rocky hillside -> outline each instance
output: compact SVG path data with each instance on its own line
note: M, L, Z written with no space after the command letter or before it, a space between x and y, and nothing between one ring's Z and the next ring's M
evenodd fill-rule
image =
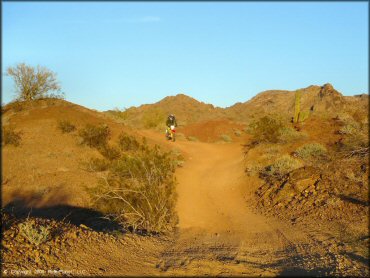
M169 114L175 114L178 120L178 124L182 126L195 123L201 121L222 118L226 116L225 111L221 108L215 107L211 104L206 104L184 94L178 94L175 96L169 96L153 104L145 104L138 107L131 107L124 111L112 111L112 110L105 112L109 115L112 115L132 125L152 128L163 123Z
M326 117L333 117L345 114L352 116L365 118L368 108L368 95L364 94L355 96L344 96L339 92L330 84L326 84L322 86L314 85L293 91L281 90L272 90L261 92L251 99L245 102L240 102L226 108L215 107L211 104L206 104L183 94L179 94L175 96L169 96L154 104L147 104L137 107L132 107L124 111L107 111L106 113L117 118L130 125L136 125L151 128L156 127L164 122L167 115L171 113L175 114L178 118L179 124L183 126L220 118L231 120L238 122L248 123L252 120L267 114L277 114L289 120L294 116L295 94L298 90L301 92L301 111L309 115L314 115Z
M347 113L352 115L359 111L362 113L367 113L368 101L368 95L350 96L344 96L339 92L330 84L326 84L322 86L313 85L303 89L300 89L301 93L301 111L315 115L330 116L335 116L335 114ZM242 103L238 103L226 109L226 112L229 117L242 121L248 121L252 118L257 118L262 115L271 114L279 114L284 117L291 118L294 114L295 94L298 90L294 91L270 90L257 95L249 101Z

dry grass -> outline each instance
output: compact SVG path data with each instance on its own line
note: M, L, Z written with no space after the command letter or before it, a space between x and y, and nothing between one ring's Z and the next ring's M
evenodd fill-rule
M107 159L110 161L114 160L119 158L121 154L121 152L119 148L114 146L110 146L107 144L106 144L99 147L98 148L99 152Z
M232 142L232 138L228 135L224 134L223 133L220 137L222 141L227 142Z
M253 122L249 125L248 130L248 132L253 136L253 140L257 142L264 142L277 143L279 140L284 126L281 120L277 118L270 116L265 116Z
M299 132L294 129L290 127L283 127L280 132L281 133L279 139L282 143L289 143L304 139L305 139L309 136L307 134L303 132Z
M3 127L2 132L2 141L3 145L10 145L19 146L21 141L21 132L16 132L13 127Z
M261 173L262 176L266 177L270 176L274 176L279 178L289 173L290 172L303 166L301 162L299 160L295 159L288 155L283 155L277 159L271 164L264 168L262 172Z
M194 136L189 136L188 135L187 140L195 142L199 141L198 138L197 138Z
M72 132L77 129L76 128L75 125L74 125L68 121L66 120L62 120L58 122L58 127L62 132L63 133L68 133Z
M121 133L119 137L119 141L118 144L121 150L124 151L136 151L139 149L140 145L140 144L136 139L134 136L131 136L125 133Z
M301 158L305 160L309 159L313 159L322 157L326 155L327 153L327 149L322 144L316 143L309 143L311 144L306 144L298 148L295 152L296 155Z
M82 144L85 144L91 147L93 147L97 148L102 147L106 145L110 135L110 131L108 127L109 126L103 125L97 126L89 124L79 131L79 135L82 139Z
M93 160L98 165L92 165L92 169L96 166L101 166L109 171L107 178L102 178L99 184L95 187L88 190L93 202L93 207L119 222L129 230L151 232L157 233L169 231L173 229L177 222L177 216L175 212L175 204L176 200L174 172L179 160L182 156L178 153L170 152L162 152L159 147L149 148L145 143L141 144L134 138L124 135L119 140L124 144L120 147L127 152L120 152L119 157L114 157L109 164L104 164L103 161Z
M145 128L156 128L161 125L164 125L166 120L166 115L164 111L162 109L158 108L152 108L152 109L145 111L142 119L142 123Z
M109 169L110 163L107 159L96 158L92 158L86 163L85 164L85 168L87 171L94 172L98 172L105 171Z

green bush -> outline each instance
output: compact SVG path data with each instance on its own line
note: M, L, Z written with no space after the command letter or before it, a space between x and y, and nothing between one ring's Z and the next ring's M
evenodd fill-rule
M162 153L158 147L150 149L148 148L140 148L136 153L125 153L118 159L112 162L109 174L107 179L103 179L99 185L89 191L93 198L95 208L113 217L126 227L130 229L156 233L170 231L175 227L177 220L175 209L176 196L175 189L175 179L174 177L175 165L172 158L171 153Z
M290 127L283 127L280 131L280 136L279 138L281 142L286 143L292 142L307 138L309 136L305 133L296 131L296 130Z
M178 149L172 149L170 152L170 154L175 165L175 166L182 167L184 163L185 159L180 150Z
M295 152L297 155L299 157L303 159L317 158L326 155L327 151L327 149L322 145L318 143L312 143L310 144L306 144L298 148Z
M142 120L143 126L146 128L155 128L160 125L164 125L165 124L166 116L164 112L160 109L150 109L144 113Z
M98 149L101 154L107 159L111 161L119 158L121 154L120 150L116 147L105 145L103 145L98 148Z
M2 143L5 145L11 145L18 146L20 145L21 137L21 132L17 132L11 127L3 127L2 132Z
M231 137L225 134L223 134L219 137L225 142L232 142L232 141Z
M80 129L79 135L82 139L82 144L85 144L91 147L95 147L96 148L101 147L106 145L110 135L110 131L108 127L109 126L104 125L96 126L89 124L88 124L81 131Z
M86 166L88 171L97 172L105 171L109 169L110 163L108 160L99 158L91 158L88 162Z
M119 142L118 144L121 150L126 151L136 151L139 149L140 145L140 144L136 139L134 136L131 136L125 133L121 133L119 137Z
M27 219L25 222L21 223L18 225L20 234L32 244L36 246L38 246L43 243L44 243L50 239L51 233L51 228L46 226L41 225L37 225L32 221Z
M258 120L251 123L248 130L251 134L253 137L254 141L261 142L267 142L276 143L278 142L282 132L283 127L284 127L282 123L279 119L274 118L271 116L264 116Z
M21 101L17 101L17 100L13 102L11 108L12 106L13 111L15 112L19 112L23 110L24 108L24 102Z
M341 129L340 131L344 136L343 144L343 148L347 151L351 151L363 148L368 148L369 146L369 134L368 125L357 122L353 120L347 120L344 125Z
M284 155L279 158L273 163L264 168L262 172L261 173L262 176L270 176L281 177L292 171L301 167L302 167L302 164L299 160L295 159L288 155Z
M242 134L242 132L240 130L236 129L234 131L235 136L236 136L240 137Z
M76 129L75 125L72 124L68 121L66 120L62 120L58 122L58 127L62 132L63 133L69 133L75 130Z

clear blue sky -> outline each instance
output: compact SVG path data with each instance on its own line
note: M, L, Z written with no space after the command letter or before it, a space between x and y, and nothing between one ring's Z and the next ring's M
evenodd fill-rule
M335 2L331 3L309 2L258 2L205 2L201 3L187 2L141 2L137 3L125 2L76 2L72 3L64 2L2 2L2 61L3 83L2 92L3 104L13 99L14 89L12 79L4 75L6 68L20 62L45 66L57 73L67 100L95 109L104 110L155 102L166 96L184 93L202 101L223 107L248 100L259 92L270 89L282 89L293 90L314 84L319 85L329 82L345 95L368 93L368 2Z

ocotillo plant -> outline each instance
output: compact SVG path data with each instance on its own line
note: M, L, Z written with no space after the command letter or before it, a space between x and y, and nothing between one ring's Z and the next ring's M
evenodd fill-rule
M295 107L294 118L294 122L297 123L299 122L300 110L301 93L300 89L299 91L298 89L295 94Z

